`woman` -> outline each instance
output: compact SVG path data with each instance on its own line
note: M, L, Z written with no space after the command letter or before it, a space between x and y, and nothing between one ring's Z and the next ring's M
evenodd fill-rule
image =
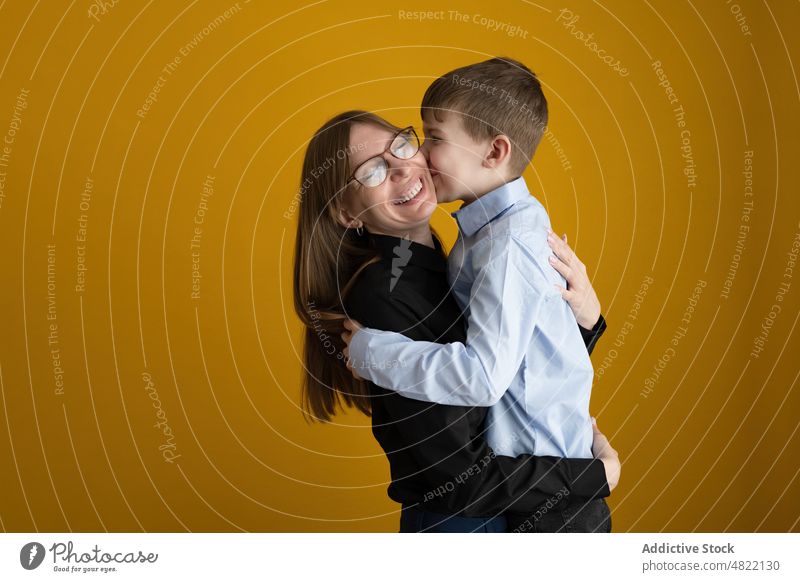
M355 407L372 417L373 433L387 455L392 475L388 495L402 505L400 531L471 531L498 532L506 530L504 511L531 516L544 505L555 503L564 496L589 499L610 494L605 470L618 460L604 436L596 430L595 450L605 449L601 459L565 459L524 455L514 458L494 455L483 437L486 409L439 405L409 399L354 377L346 367L340 335L345 314L373 328L400 332L413 339L445 343L465 340L464 321L447 285L444 249L429 224L437 202L428 167L412 128L402 130L369 112L351 111L336 116L320 128L310 142L304 159L294 273L295 310L305 325L303 407L311 418L327 422L339 405Z

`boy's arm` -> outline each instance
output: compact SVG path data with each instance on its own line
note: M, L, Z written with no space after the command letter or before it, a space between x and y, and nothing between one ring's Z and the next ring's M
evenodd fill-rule
M489 406L497 402L509 387L520 366L531 340L542 303L551 299L560 300L559 295L551 289L544 276L527 256L520 244L513 236L507 235L479 242L473 251L476 275L470 298L467 343L440 344L429 342L415 342L400 334L364 328L353 335L349 348L354 370L361 376L379 385L413 399L445 404L468 406ZM397 362L396 366L387 366L385 362Z

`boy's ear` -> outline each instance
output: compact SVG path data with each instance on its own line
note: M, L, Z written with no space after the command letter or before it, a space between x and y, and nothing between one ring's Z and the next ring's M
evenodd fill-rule
M489 149L483 163L487 168L496 169L500 168L511 156L511 146L510 139L505 134L501 134L494 137L489 144Z

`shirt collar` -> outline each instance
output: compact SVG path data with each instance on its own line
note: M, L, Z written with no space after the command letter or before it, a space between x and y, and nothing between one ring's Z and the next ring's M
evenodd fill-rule
M446 256L440 242L437 237L433 236L435 248L398 237L389 235L369 234L371 241L384 259L392 260L397 259L402 260L404 255L402 248L407 248L412 252L406 264L412 264L436 271L446 272L447 267Z
M464 236L471 236L518 202L530 196L528 189L523 177L519 177L489 192L467 205L464 205L457 211L450 214L456 219L460 230Z

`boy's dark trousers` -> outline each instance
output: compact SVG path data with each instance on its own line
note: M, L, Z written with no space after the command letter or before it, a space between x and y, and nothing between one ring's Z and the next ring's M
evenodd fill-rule
M516 533L611 533L611 517L609 508L604 498L589 499L566 497L550 507L543 505L531 516L516 515L506 512L508 531Z
M502 514L492 517L462 517L436 513L414 506L403 506L401 510L400 533L505 533L507 529L506 517Z

